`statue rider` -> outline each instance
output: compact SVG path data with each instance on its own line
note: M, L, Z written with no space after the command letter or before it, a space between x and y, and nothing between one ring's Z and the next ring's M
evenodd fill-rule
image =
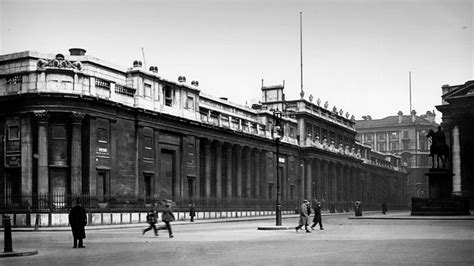
M442 146L446 145L446 138L445 133L441 130L441 126L438 126L438 130L435 134L435 138L439 141L439 145Z

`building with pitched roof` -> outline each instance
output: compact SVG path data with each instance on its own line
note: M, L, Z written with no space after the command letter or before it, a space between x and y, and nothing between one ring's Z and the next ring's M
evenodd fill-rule
M424 175L431 167L431 160L429 160L430 143L426 136L430 129L436 130L438 125L435 121L435 115L434 111L428 111L419 117L413 109L410 115L404 115L401 111L396 115L378 119L373 119L369 116L364 116L362 120L356 120L357 140L364 145L366 145L381 153L392 153L400 156L403 165L407 167L409 172L407 188L410 197L428 197L428 178Z

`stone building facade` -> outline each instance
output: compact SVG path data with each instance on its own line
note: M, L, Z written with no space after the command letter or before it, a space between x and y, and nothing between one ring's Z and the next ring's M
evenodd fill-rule
M382 153L395 154L401 156L402 164L408 168L409 177L407 186L409 197L425 198L429 196L429 189L428 180L425 175L431 167L432 163L429 156L431 144L426 136L431 128L436 131L438 125L435 121L435 115L434 111L428 111L419 117L413 109L410 115L404 115L400 110L397 116L390 116L380 119L373 119L369 116L364 116L362 120L356 120L357 140L378 152Z
M474 131L474 82L472 80L460 85L442 85L442 104L436 107L442 114L442 128L446 135L446 140L451 149L451 154L449 163L454 175L453 178L453 195L466 197L470 197L470 207L474 206L474 139L473 135Z
M292 211L303 198L320 200L340 211L348 211L353 201L362 200L367 208L378 206L382 200L393 206L404 207L406 200L406 172L398 156L379 154L355 141L355 122L346 115L303 99L288 101L284 99L284 85L266 87L262 85L262 103L249 108L201 92L198 81L186 82L185 76L179 76L177 83L158 76L158 67L143 68L141 62L135 61L132 68L123 68L87 55L83 49L70 49L70 55L49 55L29 51L0 56L0 135L3 149L0 153L0 204L8 209L61 210L68 207L72 198L87 197L89 209L104 205L112 208L131 209L165 199L174 201L179 209L192 201L203 210L273 210L276 192L276 160L279 160L283 210ZM274 132L274 112L277 108L283 112L282 125L284 129L280 144L280 156L276 159Z

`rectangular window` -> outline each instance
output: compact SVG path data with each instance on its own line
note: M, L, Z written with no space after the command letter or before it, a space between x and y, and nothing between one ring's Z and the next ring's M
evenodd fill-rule
M164 90L164 102L166 106L172 106L173 98L173 91L171 87L167 86L165 86L163 90Z
M108 137L108 133L107 129L103 128L98 128L97 131L97 139L99 143L108 143L109 138Z
M295 128L292 126L290 126L290 136L291 138L295 138Z
M377 140L380 141L386 140L386 133L382 133L384 132L380 133L377 133Z
M274 185L273 183L269 183L268 186L268 197L269 199L273 199L273 189Z
M409 136L408 131L403 131L403 138L409 138Z
M386 151L387 149L386 143L377 143L377 150L381 152Z
M373 134L371 133L367 133L365 136L365 140L370 142L371 141L373 140Z
M190 110L194 110L194 97L190 96L187 96L186 107L186 108Z
M399 148L399 143L397 142L391 142L390 145L390 150L393 151L397 151Z
M195 190L195 182L194 178L190 177L188 177L188 197L189 199L193 199L194 198Z
M390 139L393 140L398 140L398 132L391 132L390 135Z
M145 83L144 86L144 96L147 97L151 98L152 94L152 85L147 83Z
M408 150L409 148L409 141L403 141L403 150Z
M12 126L8 126L8 140L19 140L20 138L20 132L19 125L10 125Z
M65 125L53 125L52 128L52 138L54 139L58 139L62 140L66 139L66 130Z
M291 185L290 188L290 200L294 200L294 190L295 186L293 185Z
M148 136L145 136L144 141L144 145L145 149L147 149L151 150L153 146L153 142L152 137Z
M99 201L106 202L109 198L110 187L110 183L108 171L98 171L97 176L97 194Z
M153 179L154 179L152 174L145 174L144 177L144 184L145 196L145 200L146 202L150 202L153 196Z

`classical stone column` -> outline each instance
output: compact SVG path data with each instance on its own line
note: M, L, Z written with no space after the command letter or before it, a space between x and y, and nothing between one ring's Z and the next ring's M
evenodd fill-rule
M210 185L211 179L211 142L207 140L206 141L204 145L204 164L205 162L204 169L205 189L205 196L208 200L209 199L211 195L211 183Z
M337 201L337 193L338 189L337 180L337 175L338 177L336 170L337 170L336 165L335 163L332 163L329 172L330 170L330 181L332 185L331 198L331 199L333 202Z
M235 149L235 155L236 161L235 159L236 171L236 197L240 199L241 197L242 199L242 149L240 146L236 146Z
M48 124L50 116L49 116L48 112L44 111L33 112L38 121L38 194L49 194L49 177L48 154Z
M216 142L215 147L216 163L215 161L216 172L215 170L216 176L216 198L220 199L222 196L222 143L218 142Z
M228 144L230 145L226 145L225 152L226 150L226 196L227 198L231 198L232 196L232 173L233 175L232 166L232 145Z
M262 150L259 157L260 157L260 166L261 178L260 184L261 198L266 199L268 199L268 180L267 161L267 151L263 150Z
M31 115L27 114L21 117L21 193L24 201L28 201L27 205L30 206L31 205L31 201L33 181L33 140L31 124L30 120L30 116Z
M254 181L255 186L253 189L255 198L258 199L260 198L260 176L261 172L259 160L259 154L260 154L258 150L254 150L253 154L252 152L253 162L253 166L252 168L254 173L255 179L255 183Z
M246 148L244 153L245 165L244 170L245 182L245 186L244 197L247 198L251 198L251 187L252 189L251 182L251 150L250 148Z
M85 115L82 113L74 112L71 114L72 122L72 129L71 152L71 191L73 196L82 194L82 148L82 137L81 124L83 120Z
M453 143L452 148L452 161L453 175L454 173L453 180L453 194L457 195L461 195L462 193L461 171L461 150L460 143L459 128L456 124L452 130L452 138Z
M344 172L343 169L343 165L339 165L336 169L337 179L337 192L338 190L337 196L337 200L338 202L342 202L344 197L344 189L343 176Z
M328 167L328 163L327 161L323 161L322 164L322 175L323 185L322 196L325 201L328 201L329 199L329 192L330 194L329 187L329 178Z
M321 161L319 160L315 160L315 169L316 187L316 197L318 201L322 201L323 189L322 176Z
M306 185L306 193L305 198L310 201L311 201L312 195L312 179L313 181L312 174L312 161L311 159L307 159L306 161L305 159L306 165L306 171L305 175Z

